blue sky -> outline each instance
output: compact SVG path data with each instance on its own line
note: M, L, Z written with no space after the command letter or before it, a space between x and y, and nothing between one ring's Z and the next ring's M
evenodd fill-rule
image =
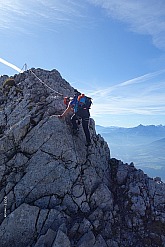
M95 120L97 124L105 126L121 126L125 127L136 126L140 124L148 125L153 124L157 125L161 124L165 125L165 0L159 0L76 0L30 0L26 1L18 0L6 0L0 2L0 75L8 74L13 75L18 72L13 68L9 67L5 60L21 69L26 62L28 68L34 67L48 70L57 69L66 80L74 87L87 94L92 96L93 100L93 105L91 111L91 115Z

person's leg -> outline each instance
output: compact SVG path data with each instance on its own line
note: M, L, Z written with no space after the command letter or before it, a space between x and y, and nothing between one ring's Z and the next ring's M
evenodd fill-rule
M87 143L87 145L90 145L91 141L89 127L89 119L90 115L89 110L85 110L84 109L80 110L77 114L80 118L81 116L82 121L82 125L85 135Z
M73 130L76 130L77 132L78 128L77 121L77 117L75 113L71 118L72 126L73 126Z
M87 145L90 145L91 141L89 127L89 118L82 118L82 124L84 132L86 137Z

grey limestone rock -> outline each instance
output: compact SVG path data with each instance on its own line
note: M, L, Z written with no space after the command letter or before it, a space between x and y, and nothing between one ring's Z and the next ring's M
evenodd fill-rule
M0 223L0 246L5 247L120 247L134 246L139 247L165 247L165 184L159 179L150 178L140 170L136 169L133 163L129 165L110 157L110 151L108 145L101 136L96 134L94 120L90 119L89 128L92 142L90 147L85 147L85 136L81 125L77 136L73 135L69 116L64 119L59 119L57 115L62 113L65 109L63 102L63 96L73 96L74 90L67 81L63 79L57 70L48 71L34 68L14 76L15 84L6 90L0 90ZM8 76L1 76L0 81L0 87L4 82Z
M67 247L71 247L70 241L66 234L64 233L60 230L58 230L56 238L52 246L53 247L63 247L63 246Z
M26 246L34 241L35 237L36 227L36 223L39 212L39 208L26 204L22 204L7 217L5 218L0 227L0 233L1 245L2 247L13 246L19 246L21 247Z
M53 243L55 238L56 234L53 230L49 228L46 234L45 235L41 235L38 240L34 247L39 247L52 246Z
M90 232L85 233L80 239L78 242L76 247L94 247L95 241L95 237L93 233L91 232L93 231L88 231Z

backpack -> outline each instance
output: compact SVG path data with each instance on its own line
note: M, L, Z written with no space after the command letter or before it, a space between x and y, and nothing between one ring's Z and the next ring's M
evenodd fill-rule
M85 96L85 94L82 94L78 96L77 101L78 102L77 105L77 110L84 109L90 109L92 103L92 99L89 97Z

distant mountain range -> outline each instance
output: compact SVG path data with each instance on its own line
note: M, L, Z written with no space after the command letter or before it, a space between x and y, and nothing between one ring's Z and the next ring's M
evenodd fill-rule
M160 176L164 182L165 180L165 126L161 125L156 126L154 125L147 125L149 126L140 125L136 127L131 128L113 127L105 127L96 125L96 129L97 133L101 134L107 142L110 148L111 152L111 157L114 157L128 163L133 162L137 168L143 169L150 177Z

